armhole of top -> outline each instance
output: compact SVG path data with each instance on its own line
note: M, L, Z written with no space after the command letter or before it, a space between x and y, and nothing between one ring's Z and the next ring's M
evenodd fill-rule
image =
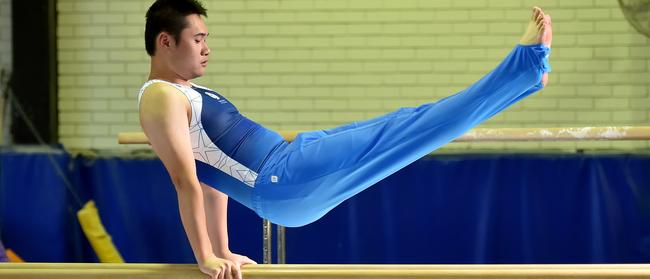
M165 83L175 88L182 94L185 96L189 104L191 112L190 119L190 124L189 122L190 128L193 124L194 126L195 118L195 110L190 97L187 92L185 92L183 88L173 83L166 81L157 79L153 79L144 83L140 90L140 91L138 95L138 112L140 109L140 105L142 96L145 92L146 88L155 83Z
M147 88L151 85L155 83L165 83L175 88L183 93L183 95L186 95L181 88L170 82L164 81L165 80L151 79L153 80L146 81L141 88L138 95L138 108L141 101L142 96Z

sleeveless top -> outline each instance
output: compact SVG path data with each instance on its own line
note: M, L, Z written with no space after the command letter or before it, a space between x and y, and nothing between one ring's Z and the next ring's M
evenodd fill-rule
M277 147L288 144L281 135L247 118L239 112L235 106L219 93L204 87L191 83L191 87L156 79L145 82L139 92L138 99L138 104L146 88L153 83L162 82L177 88L189 101L191 109L191 117L189 128L194 157L196 163L199 180L213 187L238 200L238 196L246 200L250 198L250 189L255 186L258 173L266 160Z

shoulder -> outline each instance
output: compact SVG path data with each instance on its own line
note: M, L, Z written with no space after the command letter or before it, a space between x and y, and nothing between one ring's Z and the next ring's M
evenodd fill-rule
M170 100L179 100L183 98L185 94L182 89L177 85L168 82L157 80L150 80L144 84L140 91L139 101L141 107L143 102L147 103L152 102L158 102Z
M176 86L170 83L159 81L149 81L143 85L141 91L143 95L156 95L156 97L162 97L176 95L180 94L181 89Z
M141 95L139 99L139 108L141 113L146 113L166 111L174 107L180 107L187 108L189 105L187 99L181 89L173 84L165 82L146 82L141 91Z

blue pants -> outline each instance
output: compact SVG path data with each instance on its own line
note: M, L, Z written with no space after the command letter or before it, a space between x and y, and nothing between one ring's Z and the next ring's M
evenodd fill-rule
M251 203L256 213L274 223L290 227L306 225L317 220L342 202L463 134L480 123L526 96L542 88L541 80L543 73L551 71L547 59L550 49L542 45L517 45L495 69L465 90L436 102L427 103L414 108L403 108L369 120L352 123L331 129L300 133L292 143L282 146L272 153L260 171L252 194Z

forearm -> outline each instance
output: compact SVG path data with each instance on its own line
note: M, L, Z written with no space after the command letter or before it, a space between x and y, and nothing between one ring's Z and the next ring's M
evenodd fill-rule
M193 251L196 259L200 262L215 255L212 250L211 243L207 231L202 192L196 181L197 186L187 185L190 183L180 187L176 187L178 196L179 210L181 215L181 219L187 236Z
M209 186L202 184L203 193L208 234L212 245L213 252L218 256L222 256L230 252L228 244L227 212L228 200L228 196Z

